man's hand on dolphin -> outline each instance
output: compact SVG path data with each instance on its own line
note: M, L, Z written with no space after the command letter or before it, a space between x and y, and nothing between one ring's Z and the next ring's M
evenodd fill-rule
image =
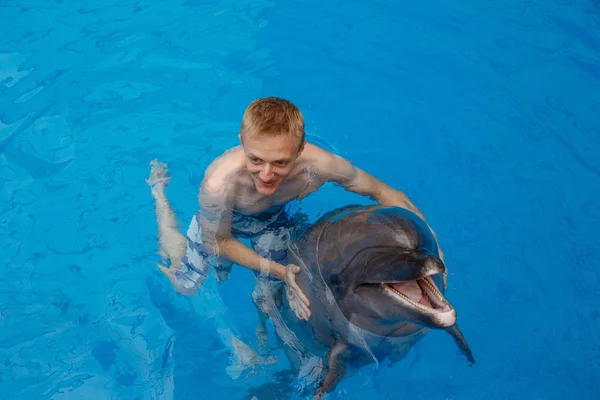
M286 296L291 308L299 319L308 320L311 314L310 308L310 302L309 300L296 282L296 275L302 271L301 267L290 263L286 268L286 272L285 281L287 285L286 290Z

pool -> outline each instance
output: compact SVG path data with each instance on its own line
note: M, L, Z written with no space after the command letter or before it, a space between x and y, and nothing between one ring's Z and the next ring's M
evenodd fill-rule
M256 97L272 95L291 99L304 111L309 139L338 153L392 186L407 193L437 232L450 271L448 293L477 362L470 368L447 335L435 332L421 340L401 364L373 366L342 382L331 398L474 399L593 399L598 392L600 315L597 310L600 202L600 5L594 1L469 1L410 3L383 1L149 1L8 1L0 5L0 255L2 271L0 283L0 391L6 399L106 399L291 398L289 387L277 381L279 365L235 382L226 375L227 355L216 333L211 311L235 324L251 344L256 318L250 299L251 273L238 269L210 303L176 295L157 271L156 223L147 178L152 158L167 162L173 179L167 191L183 229L197 209L196 193L205 168L223 150L235 144L243 109ZM302 208L313 217L343 204L370 201L329 185L305 201Z

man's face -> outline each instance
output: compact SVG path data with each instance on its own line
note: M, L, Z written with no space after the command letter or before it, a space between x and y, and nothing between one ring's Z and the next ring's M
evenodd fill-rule
M303 148L303 144L299 149L299 139L288 135L283 135L276 137L257 137L251 134L247 134L243 139L242 144L246 157L246 166L251 175L256 187L256 190L261 194L266 196L271 195L275 192L283 180L288 176Z

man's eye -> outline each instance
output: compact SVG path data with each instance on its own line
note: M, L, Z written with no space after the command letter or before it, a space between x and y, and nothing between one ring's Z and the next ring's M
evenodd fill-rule
M252 163L256 164L260 162L260 159L256 158L252 158L251 161Z
M288 164L286 163L288 162L282 161L277 161L274 163L278 166L282 167Z

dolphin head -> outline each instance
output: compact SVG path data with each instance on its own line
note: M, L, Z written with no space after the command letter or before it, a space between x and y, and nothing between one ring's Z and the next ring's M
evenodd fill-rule
M456 311L444 296L441 276L446 268L440 258L436 242L427 224L415 214L402 208L380 206L345 210L329 219L318 240L319 246L317 255L323 280L331 291L339 308L347 320L359 327L377 335L392 337L405 336L424 328L447 329L456 323Z

